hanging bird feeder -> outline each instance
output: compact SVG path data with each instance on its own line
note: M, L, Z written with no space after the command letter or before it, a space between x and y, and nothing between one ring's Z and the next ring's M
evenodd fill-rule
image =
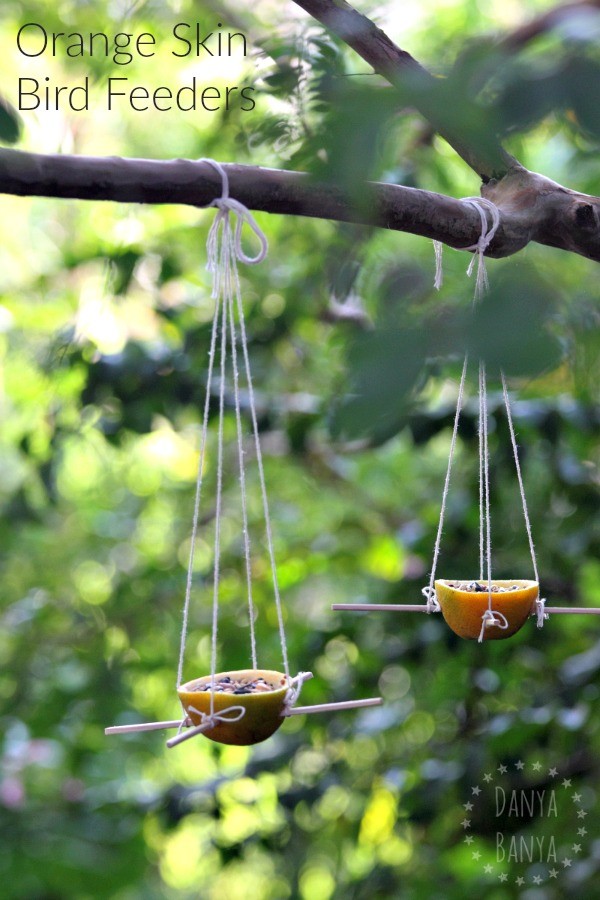
M206 737L219 743L241 745L255 744L270 737L282 724L288 690L288 681L284 673L269 670L246 669L215 674L213 685L210 677L192 680L178 687L179 700L193 726L200 726L206 716L210 715L211 694L214 690L214 710L218 714L228 711L230 715L224 716L211 728L204 731Z
M490 598L485 580L474 582L462 582L442 580L436 580L434 586L436 599L446 623L459 636L466 639L478 639L484 619L490 610ZM485 626L484 640L498 640L512 636L524 625L528 617L534 614L536 601L539 595L539 584L534 581L504 581L492 580L489 592L492 599L492 614L495 619Z
M313 676L309 671L294 676L290 674L283 614L276 569L271 523L250 367L244 314L237 262L258 263L266 257L267 240L246 207L229 197L227 175L221 165L212 160L203 160L217 170L222 180L222 196L211 203L219 209L207 237L208 267L213 277L212 297L216 301L212 326L200 455L196 487L190 553L185 595L176 688L184 717L170 721L113 726L105 730L108 735L177 727L178 734L166 742L172 747L198 734L223 744L250 745L263 741L275 733L287 716L374 706L382 703L380 697L300 707L295 706L303 684ZM235 413L243 540L252 668L217 673L224 451L223 443L225 394L228 358L231 364ZM211 646L211 670L208 674L183 682L183 673L193 581L194 557L197 536L215 358L218 349L220 360L218 387L218 413ZM255 458L259 477L266 542L269 557L283 671L259 668L255 628L256 611L253 599L251 549L247 509L245 457L239 382L238 344L241 352L247 391ZM248 224L260 242L260 252L254 257L247 257L241 246L241 231L244 223ZM234 229L230 220L231 213L237 217Z
M504 371L500 372L505 407L533 570L533 580L493 580L492 569L488 428L489 417L486 367L484 361L479 361L479 429L479 578L469 580L435 579L459 423L465 389L468 361L465 356L459 387L436 539L429 582L422 590L426 602L422 604L334 604L331 609L339 611L377 611L441 613L449 627L460 637L477 641L505 639L517 633L531 616L537 616L537 626L541 627L551 614L600 614L600 608L548 607L540 596L540 582L507 385ZM481 215L482 232L477 244L465 249L475 253L467 271L471 275L476 259L478 263L475 294L475 300L479 299L488 287L484 254L499 225L499 212L493 203L481 198L465 198L464 202L474 205ZM438 290L442 285L441 245L434 241L437 261L435 285ZM488 226L485 210L491 212L492 224Z

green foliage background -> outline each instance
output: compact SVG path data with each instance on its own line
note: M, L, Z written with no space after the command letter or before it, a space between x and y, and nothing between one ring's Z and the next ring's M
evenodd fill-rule
M174 683L211 315L204 246L212 213L179 208L10 198L1 199L0 288L0 621L0 870L6 898L203 898L225 900L514 897L516 877L527 877L528 897L596 896L600 851L592 813L598 800L600 634L595 618L555 617L539 632L531 622L512 640L477 647L456 638L437 617L333 614L334 601L419 602L431 560L462 354L467 346L510 375L524 472L545 597L554 604L600 605L599 446L600 343L597 264L534 245L515 258L487 264L493 291L474 314L466 256L446 251L444 289L433 292L433 251L427 240L325 222L259 215L271 245L268 261L242 275L290 653L294 668L315 671L302 700L316 702L382 694L381 710L290 719L269 742L252 749L220 747L199 739L167 752L161 734L105 738L106 724L177 716ZM134 63L125 74L143 84L175 84L194 74L215 84L254 82L261 93L252 113L31 113L24 115L19 147L44 152L217 159L306 169L352 186L368 176L463 196L478 193L476 178L412 111L352 56L289 3L222 4L182 2L45 3L5 1L1 14L0 88L8 104L15 102L15 76L28 74L13 45L19 24L39 20L49 31L130 30L164 34L178 21L225 22L249 35L253 55L212 68L161 56L161 70ZM439 102L481 139L497 130L525 165L580 190L600 195L598 17L576 21L515 57L502 55L493 39L546 4L429 1L375 10L390 35L441 76ZM510 787L550 787L545 773L553 766L581 792L592 823L579 859L534 893L531 880L545 866L512 862L507 884L498 882L493 794L485 794L471 825L482 859L474 860L461 823L472 786L500 764L509 766ZM492 383L492 491L496 576L529 577L531 570L505 419L496 382ZM476 409L471 399L462 422L440 568L447 577L473 577L478 559ZM244 666L249 658L233 446L234 422L228 415L221 637L222 668ZM212 435L187 666L190 678L209 666L214 450ZM280 665L265 547L255 539L260 662ZM30 64L60 81L120 74L109 62L55 58ZM558 820L531 823L529 833L554 834L561 853L567 853L579 822L565 809ZM257 476L250 466L251 519L257 535L261 526ZM0 116L0 137L15 140L18 122L6 103Z

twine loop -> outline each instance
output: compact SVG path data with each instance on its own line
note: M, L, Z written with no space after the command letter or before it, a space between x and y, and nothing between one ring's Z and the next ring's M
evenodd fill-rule
M291 709L295 705L299 698L305 680L309 677L311 677L311 673L300 672L300 673L289 680L288 685L288 689L284 698L283 713L281 714L285 715L287 710Z
M197 728L210 729L220 723L227 724L235 723L241 720L244 716L246 712L246 708L238 705L225 708L219 712L212 711L208 714L201 711L190 705L188 710L195 713L200 717L200 722ZM182 723L182 727L189 720L187 714ZM235 715L228 715L231 713Z
M479 299L489 287L489 283L485 263L484 255L495 235L500 224L500 213L498 208L493 202L481 197L468 197L461 198L460 202L467 204L476 209L480 215L481 227L480 235L476 243L464 248L458 248L462 251L475 253L467 269L467 275L471 276L477 260L477 271L475 293L475 298ZM437 290L441 288L443 281L443 262L442 258L443 244L439 241L434 241L434 247L436 263L436 269L434 285ZM491 213L491 225L488 225L486 209Z
M478 639L479 644L483 641L485 629L488 627L495 626L505 630L509 627L508 619L499 611L489 608L483 613L481 630Z
M222 183L221 197L213 199L208 206L217 208L218 212L211 226L207 241L207 269L213 276L213 300L219 296L220 255L219 233L223 232L226 237L237 260L249 265L257 264L265 260L268 250L268 243L267 238L246 206L239 201L229 196L229 179L223 166L218 162L209 158L204 158L198 161L210 164L220 175ZM242 245L242 231L246 223L258 239L260 246L258 253L253 256L248 256L244 251ZM230 212L235 216L235 226L232 234L228 226Z

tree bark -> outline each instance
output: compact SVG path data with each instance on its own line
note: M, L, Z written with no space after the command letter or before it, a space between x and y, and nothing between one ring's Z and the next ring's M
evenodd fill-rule
M481 229L479 212L459 200L432 192L385 183L362 183L351 193L314 181L305 173L230 164L224 166L230 181L231 195L252 210L278 214L304 216L382 227L438 240L456 249L466 249L477 243ZM220 178L210 164L187 160L153 160L31 154L12 150L0 150L0 193L19 195L153 204L172 203L203 207L221 195ZM485 255L498 258L514 254L532 241L576 253L600 262L600 199L568 189L544 177L517 166L503 178L491 181L482 187L482 195L496 204L500 213L500 226Z
M432 192L401 186L377 183L360 184L352 195L337 188L315 182L305 173L231 164L223 166L229 178L231 196L252 210L279 214L306 216L380 227L407 232L438 240L456 248L471 247L479 238L481 226L477 211L456 199ZM203 207L221 195L220 177L209 163L181 159L168 161L34 154L11 150L0 150L0 192L23 196L33 195L59 198L151 204L172 203ZM498 256L514 251L504 242L502 230L493 245Z

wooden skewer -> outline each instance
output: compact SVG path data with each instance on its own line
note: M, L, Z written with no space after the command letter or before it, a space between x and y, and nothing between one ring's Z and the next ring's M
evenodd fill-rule
M403 612L416 612L427 613L428 611L426 604L415 604L411 605L397 604L333 604L331 608L335 611L380 611Z
M381 697L320 704L310 706L296 707L287 710L282 715L287 716L309 714L358 708L378 706L382 704L383 701Z
M371 611L410 612L417 612L426 613L429 611L424 604L415 605L405 604L333 604L331 608L336 611L362 611L367 612ZM550 614L600 615L600 607L596 608L582 607L547 607L545 609L545 613ZM532 616L536 615L535 611Z
M205 724L201 724L191 728L177 735L166 742L167 747L171 748L197 735L202 733L210 728L210 724L206 723Z
M163 730L180 727L183 724L181 719L176 720L162 721L146 723L138 723L123 725L105 727L105 735L136 733L158 730ZM299 674L298 679L301 684L314 677L312 672L304 672ZM192 724L190 719L187 717L182 726L187 728ZM186 732L189 737L193 735ZM177 739L176 743L180 743ZM194 731L193 734L198 732Z
M105 735L122 734L176 728L182 724L182 718L176 720L164 721L113 726L105 728ZM186 719L184 723L185 727L189 724L190 720Z
M545 607L545 613L552 614L581 614L600 615L600 608L572 607Z
M382 697L370 698L304 706L291 708L281 715L285 716L300 715L324 712L332 712L344 710L378 706L383 702ZM181 720L165 721L106 727L105 735L133 733L181 727ZM187 729L167 741L167 746L171 748L207 730L210 726L206 724L190 727L191 721L188 717L182 726ZM313 676L306 672L307 676L306 680Z

